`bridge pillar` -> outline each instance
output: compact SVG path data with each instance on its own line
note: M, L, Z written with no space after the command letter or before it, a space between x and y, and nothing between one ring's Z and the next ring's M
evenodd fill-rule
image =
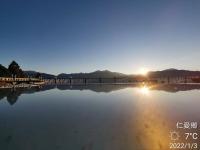
M187 83L187 77L185 75L184 82L185 83Z
M102 78L99 78L99 83L102 83Z
M85 85L87 83L87 79L85 77L84 81Z
M71 77L69 80L71 86L72 81Z
M114 83L116 83L116 79L117 80L115 76L114 78Z

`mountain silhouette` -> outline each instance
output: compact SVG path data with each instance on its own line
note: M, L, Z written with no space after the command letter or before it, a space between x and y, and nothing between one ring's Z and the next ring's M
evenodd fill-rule
M48 79L53 79L57 77L59 79L76 78L121 78L119 77L128 78L133 78L137 79L142 77L142 75L133 75L135 74L129 75L117 72L113 72L108 70L104 70L102 71L98 70L93 72L87 73L69 73L71 74L63 73L56 75L58 76L54 75L45 73L43 73L35 71L24 71L26 75L27 75L31 77L35 77L36 75L36 74L40 73L43 78ZM160 71L152 71L148 72L147 77L152 78L169 77L183 77L192 76L196 76L200 77L200 71L179 70L177 69L171 68L169 69L168 69Z
M161 71L152 71L148 73L148 77L151 77L149 78L153 77L157 78L162 77L180 77L195 76L200 76L200 71L196 71L182 70L172 69L174 68L170 69L168 69Z
M35 71L24 71L25 74L30 77L36 77L38 73L39 74L40 74L42 78L47 79L53 79L57 76L51 74L43 73Z
M109 70L99 71L99 70L94 72L88 73L77 73L67 74L63 73L58 75L57 78L63 78L61 79L68 78L113 78L117 77L115 78L124 77L127 75L121 73L108 71Z

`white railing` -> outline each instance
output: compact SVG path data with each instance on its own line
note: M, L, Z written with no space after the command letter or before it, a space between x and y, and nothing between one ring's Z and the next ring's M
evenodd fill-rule
M4 77L0 77L0 81L42 81L40 79L36 78L14 78Z

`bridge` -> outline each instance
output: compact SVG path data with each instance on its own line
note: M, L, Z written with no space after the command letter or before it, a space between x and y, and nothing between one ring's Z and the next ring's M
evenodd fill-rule
M77 78L79 77L73 78L63 78L48 79L44 79L44 82L47 84L70 84L68 85L75 84L82 84L99 83L119 83L141 83L145 82L152 83L163 83L167 84L184 83L197 83L197 79L199 84L200 82L200 77L196 76L178 76L172 77L166 76L164 77L160 77L150 78L146 77L141 78L133 77L122 77L100 78ZM193 80L196 79L196 81Z
M32 78L18 78L0 77L0 84L1 82L5 83L9 83L13 85L16 85L21 83L34 84L39 84L37 85L46 84L70 84L68 85L77 84L81 84L100 83L138 83L143 82L162 83L169 83L167 84L174 83L192 83L196 82L200 83L200 77L193 76L189 77L185 77L181 76L183 77L168 77L152 78L150 79L146 78L141 79L126 77L122 77L104 78L63 78L48 79ZM199 81L194 81L194 79L198 80Z
M85 77L87 78L81 77L83 78L76 77L74 78L62 78L48 79L44 79L44 82L47 84L65 84L69 85L74 84L90 84L105 83L109 83L107 84L112 83L110 84L115 83L129 83L142 82L133 78L121 77L113 77L107 78L103 77L95 78L90 78L92 77L89 78Z
M0 82L11 83L13 85L19 84L22 83L32 84L37 83L42 83L43 81L43 80L36 78L18 78L4 77L0 77Z

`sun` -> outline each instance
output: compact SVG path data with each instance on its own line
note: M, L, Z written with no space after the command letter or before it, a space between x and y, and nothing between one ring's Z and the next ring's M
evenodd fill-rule
M139 71L140 74L145 76L146 75L147 75L149 70L146 68L141 68Z

